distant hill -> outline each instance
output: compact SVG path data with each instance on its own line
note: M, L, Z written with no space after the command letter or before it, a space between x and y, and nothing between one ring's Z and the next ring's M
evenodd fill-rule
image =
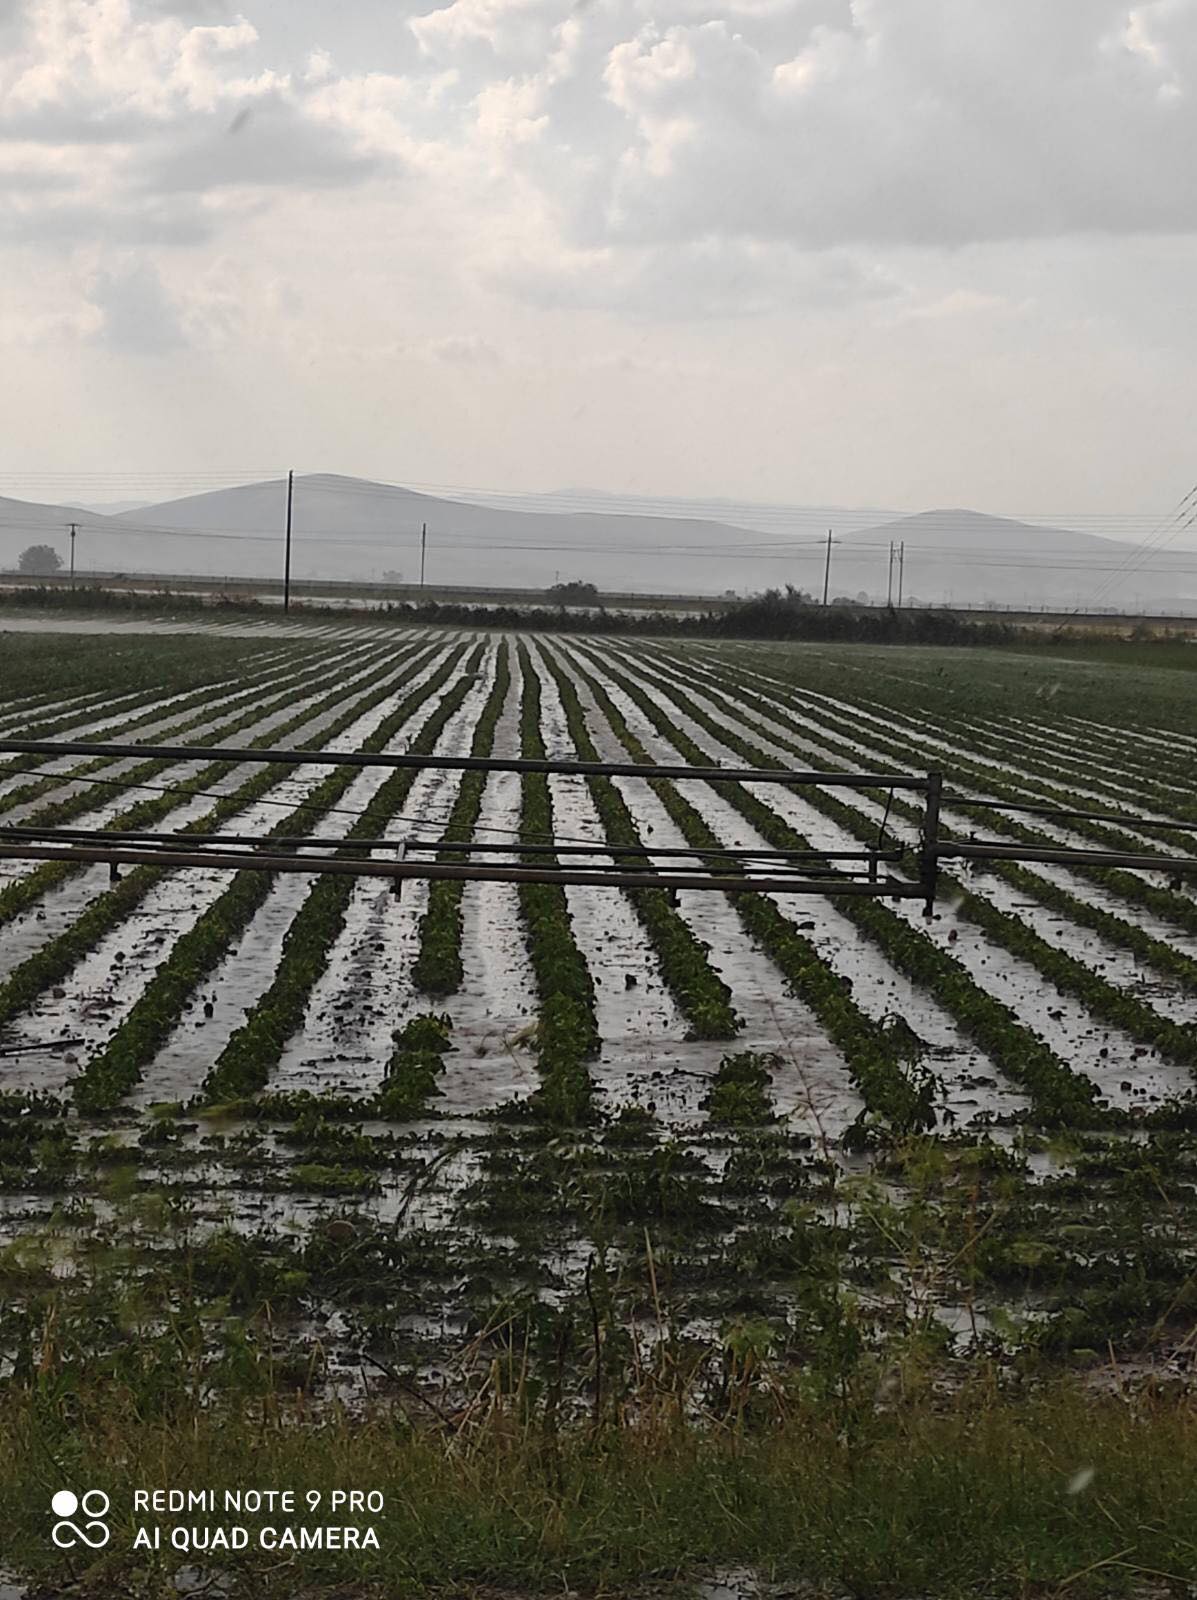
M69 523L74 522L79 530L105 525L108 519L73 507L28 502L0 496L0 570L16 568L21 551L32 544L50 544L57 550L65 568L69 563ZM87 538L81 531L77 543L77 560L81 566L84 562Z
M573 488L550 493L530 494L458 491L456 497L467 502L532 512L565 511L589 511L612 515L638 514L656 518L667 516L714 522L791 540L825 537L829 526L840 532L870 528L903 514L874 507L768 504L721 499L655 498L651 496Z
M1145 559L1140 546L1067 529L1032 524L962 509L926 511L843 537L833 567L842 588L872 588L888 582L889 543L905 547L903 599L952 604L1044 605L1056 608L1087 607L1097 602L1113 608L1197 611L1197 552L1167 549Z
M106 516L142 509L154 503L143 499L121 499L112 501L87 503L75 502L66 502L67 507L77 510L83 510Z
M751 527L687 512L722 503L632 501L579 493L583 509L562 508L563 496L450 499L347 477L305 474L294 481L292 574L298 579L419 580L421 528L427 525L427 583L530 588L578 578L609 592L743 594L789 584L821 596L827 555L823 524L833 527L830 596L884 602L889 588L889 546L905 544L904 599L933 604L1072 607L1094 603L1108 580L1115 580L1103 600L1110 608L1197 611L1197 553L1169 551L1143 562L1137 546L1094 535L960 510L928 511L894 520L860 509L732 507L754 523ZM0 498L0 566L12 569L26 544L51 541L67 560L67 523L78 523L78 569L273 578L283 571L286 480L271 480L107 514Z
M305 578L338 577L380 578L390 571L410 583L420 578L421 529L427 525L427 582L544 588L559 579L581 578L612 590L718 593L741 584L741 556L758 546L777 547L770 537L710 520L612 513L531 511L446 499L344 477L313 475L295 478L292 575ZM193 496L107 519L137 541L137 565L149 567L140 550L154 548L153 527L179 570L218 572L236 576L280 571L287 486L277 480ZM225 534L223 541L178 537L193 530Z

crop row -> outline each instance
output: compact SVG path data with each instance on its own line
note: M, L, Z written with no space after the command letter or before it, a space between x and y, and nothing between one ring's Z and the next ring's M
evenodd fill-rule
M102 938L126 919L164 875L164 869L143 865L90 902L85 911L61 933L15 968L0 986L0 1025L12 1020L51 984L60 983L80 960L96 948ZM206 813L180 830L181 834L209 832L268 793L271 788L293 776L292 768L266 764L216 803ZM332 724L316 734L306 747L315 747L343 730L393 693L389 679L349 705ZM288 823L302 826L322 809L315 795L292 812ZM212 773L220 771L228 763L213 763ZM302 713L300 723L310 720L311 710ZM335 694L329 699L336 704L344 698Z
M111 1109L131 1088L176 1027L190 996L214 969L266 899L274 879L266 872L247 870L236 873L227 886L187 932L180 936L106 1046L92 1058L71 1088L78 1109L93 1112ZM300 805L280 818L267 833L277 837L310 831L313 822L333 807L354 779L353 768L337 768L320 782ZM418 706L430 689L427 682L412 692L366 741L362 748L380 748L406 720L413 703ZM347 714L344 727L361 715L356 707Z
M768 896L747 890L733 895L732 905L747 934L760 945L795 995L807 1005L845 1060L849 1073L861 1092L869 1120L899 1131L915 1131L933 1124L932 1085L926 1076L917 1071L892 1031L869 1017L823 960L816 948ZM651 788L689 845L703 852L716 852L724 845L697 809L666 779L651 779ZM621 745L633 760L646 765L656 765L655 758L638 738L600 680L575 661L576 668ZM730 872L726 859L710 853L703 856L711 871Z
M947 755L937 746L943 743L933 736L912 740L928 764L946 768L962 780L974 782L992 797L1023 803L1029 799L1062 806L1062 810L1076 808L1076 791L1058 786L1059 762L1027 760L1025 750L1020 752L1020 765L1026 774L1020 783L1011 772L988 763L982 754L956 750ZM1068 829L1107 849L1134 851L1144 848L1135 833L1151 833L1151 821L1128 816L1126 822L1133 832L1079 818L1069 819ZM855 724L855 731L882 750L887 742L896 743L893 724L885 736L863 711L842 700L833 701L833 717ZM1197 930L1194 902L1185 896L1155 889L1150 906L1160 916ZM800 710L817 715L821 727L829 713L823 696L813 709L799 692L770 681L771 701L759 701L774 718L782 704L796 702ZM1108 868L1084 868L1081 874L1112 887L1115 880L1134 898L1127 881L1137 882L1130 873L1111 874ZM1178 811L1172 794L1163 795L1157 808L1170 812ZM950 714L936 715L937 731L952 724ZM1121 790L1113 798L1118 804L1125 801ZM1138 785L1136 799L1143 794Z
M1197 963L1173 946L1146 933L1142 928L1073 894L1027 868L1000 861L989 864L987 870L1009 882L1011 886L1133 952L1138 959L1148 961L1187 987L1197 986ZM952 809L990 830L1035 846L1052 846L1058 842L1053 836L1016 820L953 798ZM1128 872L1115 875L1124 897L1163 902L1163 907L1197 918L1197 908L1187 897L1158 890ZM868 729L872 750L901 764L915 764L930 759L923 745ZM720 696L738 725L744 725L745 704L775 722L788 720L777 707L738 685L725 687L731 698ZM998 777L966 760L956 761L956 771L985 784L987 793L1003 798L1025 798L1022 791L1009 788ZM859 765L859 753L834 738L835 719L822 722L817 742L823 753ZM1109 872L1079 863L1074 872L1109 888ZM805 758L809 752L791 744L773 728L758 725L763 736ZM922 815L896 798L891 804L892 813L918 826ZM1134 841L1123 836L1122 847L1134 848Z
M627 890L627 897L656 954L663 978L688 1021L690 1039L730 1039L744 1024L733 1008L731 991L708 961L709 947L695 935L687 922L678 914L665 891L653 887ZM606 776L588 776L586 782L608 842L614 846L642 847L643 840L619 789ZM589 761L599 760L574 683L551 655L544 653L546 665L557 687L577 757ZM615 856L614 864L627 870L644 871L644 858L631 854Z
M1114 985L1081 961L1043 939L1014 914L1002 911L945 872L941 877L945 889L960 896L957 914L979 926L996 944L1029 963L1061 992L1073 995L1092 1012L1173 1061L1191 1066L1197 1063L1197 1034L1191 1026L1175 1024L1143 1001ZM1108 912L1092 906L1026 869L995 861L990 870L1014 886L1160 966L1193 982L1197 977L1197 963ZM821 792L809 795L810 803L864 841L874 835L873 823L854 806ZM765 766L781 766L779 761L721 724L714 723L691 700L686 708L740 754ZM920 813L897 799L890 802L893 812L916 824ZM742 707L727 703L741 726L746 725ZM956 807L984 822L989 814L973 811L965 805ZM771 732L770 740L785 747L787 741ZM1038 843L1033 829L1018 830ZM891 742L886 753L905 754ZM822 742L834 750L834 740Z
M247 679L247 687L221 701L220 715L227 723L205 736L209 740L246 724L240 719L232 719L232 708L248 701L253 717L267 714L269 709L294 695L299 675L299 667L290 667L284 673L273 667ZM127 758L116 756L101 756L88 759L65 770L33 779L0 795L0 814L40 798L44 794L110 768ZM177 707L187 710L187 715L163 728L155 736L155 742L176 742L183 736L213 721L212 696L205 691L192 707ZM306 679L315 664L326 664L338 654L330 648L302 661L303 674ZM123 738L132 729L124 725L90 737L94 743L119 734ZM144 764L155 772L170 763L164 761Z
M1165 807L1178 785L1159 781L1170 768L1165 757L1148 768L1122 754L1102 753L1090 739L1083 750L1073 748L1066 735L1038 736L1021 723L1004 727L991 719L978 719L955 710L952 695L937 695L933 714L923 705L918 715L907 709L898 710L871 698L856 706L841 690L832 696L783 684L771 673L750 673L766 686L771 699L785 698L821 723L826 712L836 716L846 709L872 732L881 727L924 742L938 764L950 764L970 752L991 766L1013 765L1027 773L1085 788L1107 784L1112 798L1122 800L1128 790L1141 797L1145 788L1157 784ZM713 670L727 676L728 663L723 660ZM1173 774L1187 784L1192 772L1187 771ZM868 687L875 692L880 686L874 679Z
M1103 1118L1093 1085L1073 1071L1006 1006L976 984L963 965L879 901L848 896L840 908L897 969L930 994L952 1014L960 1027L1013 1081L1022 1085L1033 1099L1036 1116L1046 1125L1095 1123ZM811 843L738 783L719 784L724 796L773 847L808 850ZM645 690L607 665L608 675L638 707L661 736L672 743L689 762L713 765L716 759L680 729ZM671 698L700 726L704 726L754 765L778 767L780 763L746 740L720 726L680 690L671 687ZM806 798L834 821L858 816L821 791L811 789Z
M1023 871L1004 864L995 868L1008 882L1122 946L1187 985L1192 975L1188 959L1165 941L1154 939L1142 929L1075 897L1065 904L1064 893L1035 873L1037 887L1033 890ZM1132 870L1077 862L1071 869L1072 874L1188 933L1197 933L1197 901L1177 889L1165 888ZM1044 785L1030 788L1014 786L1008 775L961 754L952 758L952 775L983 790L992 798L1019 803L1031 799L1068 807L1076 802L1067 792ZM953 807L977 821L987 830L1030 845L1053 847L1060 842L1052 834L1012 817L954 802ZM1139 852L1144 848L1140 840L1114 826L1070 819L1069 831L1105 849ZM908 742L869 727L862 730L878 754L888 754L899 762L935 761L921 744ZM782 714L776 702L764 701L737 685L736 697L776 721ZM857 753L820 732L820 743L851 765L859 761ZM852 721L851 708L839 707L836 715Z
M586 1062L600 1051L593 978L575 939L565 888L558 884L521 882L518 887L518 904L539 999L535 1045L542 1082L523 1110L553 1123L572 1124L590 1118L592 1086ZM520 837L528 841L551 841L555 835L551 791L545 773L521 773ZM521 672L520 747L524 758L544 759L546 754L541 729L540 683L524 643L517 645ZM520 858L531 866L557 864L555 855L527 855Z
M1077 995L1091 1010L1177 1060L1186 1062L1194 1059L1192 1036L1094 973L1088 966L1050 944L1008 912L1000 912L948 874L940 874L944 887L961 897L957 913L978 924L1000 946L1029 962L1061 991ZM817 790L806 797L809 803L863 842L875 835L875 826L857 807ZM729 746L760 765L779 766L779 761L708 715L674 688L674 698ZM708 697L722 702L739 726L746 726L743 705L711 690ZM909 822L919 822L919 813L899 800L873 795ZM1049 897L1081 917L1083 905L1061 889ZM1034 893L1043 881L1034 874L1023 874L1023 886ZM770 730L767 738L785 748L787 740ZM1106 926L1116 934L1119 918L1107 917ZM823 748L835 750L835 740L823 738Z
M1023 728L1007 728L957 719L944 719L945 727L988 758L1025 767L1029 759L1058 779L1074 780L1079 788L1089 787L1095 776L1104 781L1113 780L1116 788L1124 794L1129 791L1137 797L1153 790L1162 797L1160 804L1167 807L1175 796L1192 788L1193 758L1187 754L1180 763L1162 751L1148 755L1091 737L1077 743L1059 729L1049 736Z
M92 729L87 735L89 742L97 743L125 737L139 728L160 721L168 703L171 718L211 705L214 689L222 687L222 683L209 683L184 695L163 695L161 684L130 697L131 703L121 708L119 716ZM88 725L86 718L82 725L76 712L24 726L19 734L22 739L47 739ZM0 763L0 777L35 769L53 759L52 755L16 754Z
M976 726L974 722L954 716L949 709L937 718L936 735L954 736L977 751L982 759L1016 764L1024 772L1109 796L1112 803L1124 805L1129 791L1137 802L1154 803L1167 812L1187 805L1186 794L1191 788L1191 762L1186 761L1179 772L1171 768L1165 757L1149 764L1132 762L1128 771L1124 756L1117 764L1108 754L1104 757L1090 746L1085 752L1071 750L1058 738L1046 749L1019 729L1008 732ZM1168 782L1168 771L1180 782Z
M776 1121L771 1098L772 1072L780 1063L778 1056L751 1051L743 1051L724 1056L712 1080L711 1087L703 1102L711 1123L738 1127L761 1127Z
M833 651L816 655L730 647L720 658L730 666L752 665L766 676L770 694L779 682L799 689L807 698L840 700L847 692L883 721L899 715L935 731L964 725L966 720L1009 722L1015 737L1028 716L1034 726L1059 727L1101 739L1115 729L1161 751L1166 762L1174 752L1197 750L1191 735L1191 706L1186 673L1141 671L1147 660L1132 649L1119 665L1069 659L1059 671L1054 651L1014 652L900 653L885 650ZM1169 664L1179 665L1181 650ZM1091 764L1100 769L1102 756Z
M1125 946L1188 985L1197 977L1197 964L1163 941L1030 872L1005 863L993 863L991 870L1024 892L1031 893L1053 909ZM1197 906L1188 896L1163 890L1130 873L1080 863L1072 869L1075 874L1197 932ZM952 808L988 829L1032 845L1051 846L1059 842L1049 833L986 808L973 807L965 800L952 800ZM900 765L934 761L922 744L867 727L859 731L875 754L890 757ZM953 758L953 775L983 786L988 795L1017 802L1027 798L1027 792L1002 781L1002 774L963 757ZM840 759L848 766L860 765L860 752L835 738L836 723L851 711L847 708L830 718L824 711L818 735L804 735L806 745L816 742L823 755ZM747 705L775 723L789 720L776 703L765 701L738 684L725 687L733 697L728 708L738 725L743 722L743 707ZM761 726L762 735L806 760L810 750L791 744L771 727ZM1113 848L1138 849L1135 839L1106 830L1100 841ZM895 799L892 812L916 824L919 815Z
M435 1091L442 1068L442 1056L451 1046L451 1018L447 1015L424 1014L412 1018L393 1036L393 1047L387 1063L384 1080L375 1098L377 1114L391 1120L411 1120L426 1112L428 1101Z
M412 969L412 979L424 992L443 997L459 990L463 977L461 949L463 930L461 906L464 884L457 880L435 880L429 883L427 908L420 919L418 930L418 953ZM495 732L510 690L511 679L508 644L501 640L497 652L493 684L475 728L470 752L473 757L487 758L493 750ZM485 771L465 771L442 837L442 841L470 842L474 837L487 781ZM438 860L461 860L454 851L438 852Z
M287 931L273 979L246 1016L246 1021L233 1033L205 1079L202 1096L210 1102L245 1096L264 1087L288 1039L301 1026L313 988L325 969L331 949L342 930L356 881L350 876L330 875L317 877ZM473 689L473 676L482 662L485 646L475 646L463 676L457 676L465 646L459 646L437 672L403 701L391 718L365 743L368 750L382 750L400 726L408 722L435 693L449 683L449 690L406 747L409 755L431 754L445 729ZM378 838L405 800L419 773L417 768L399 768L383 782L346 833L337 855L357 854L356 840ZM357 776L349 768L344 788Z
M161 792L140 800L106 820L107 830L145 830L165 817L185 799L198 793L227 774L228 761L210 762L195 775L165 787ZM347 685L341 672L336 667L306 686L305 703L285 722L249 741L248 748L283 744L293 732L343 703ZM30 907L49 890L85 869L70 861L48 861L0 890L0 927ZM89 789L39 808L24 823L32 827L56 827L94 809L96 799ZM225 738L259 722L264 711L268 714L294 697L290 691L204 735L198 749L215 737ZM176 763L165 758L138 764L112 783L120 789L137 788ZM383 654L374 665L394 666L396 659ZM312 702L311 693L327 686L331 692ZM319 737L331 736L331 730L325 729Z

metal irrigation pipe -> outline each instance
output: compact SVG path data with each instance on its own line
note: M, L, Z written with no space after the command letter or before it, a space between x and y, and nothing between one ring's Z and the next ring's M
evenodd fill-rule
M493 843L482 840L468 841L422 841L408 839L408 851L430 852L443 850L458 853L493 853L577 855L643 856L647 858L693 857L738 860L801 861L812 860L901 861L904 852L899 848L884 852L865 849L850 851L755 849L751 847L661 847L608 844L593 846L589 844Z
M219 747L117 742L2 740L0 754L132 756L203 763L216 762L345 766L367 768L427 769L590 776L612 776L712 782L747 782L853 788L889 787L926 791L931 778L909 774L855 774L791 770L555 760L532 758L460 757L398 753Z
M135 845L147 853L147 859L173 866L177 852L169 838L160 840L124 841L100 833L75 839L57 839L53 836L34 836L51 844L70 845L77 849L90 847L105 850L105 859L117 864L112 850ZM876 877L876 864L871 861L846 870L809 860L802 863L777 863L775 869L788 882L800 877L802 873L845 881L857 877ZM304 854L283 845L281 841L247 839L248 847L230 852L236 860L250 867L260 864L263 850L285 848L288 860L319 862L334 859L329 855ZM709 868L698 862L680 862L670 869L674 876L685 875L688 882L709 875ZM190 853L207 864L222 860L220 849L204 847ZM396 861L407 859L403 841L385 841L385 848L394 851ZM337 841L343 850L346 844L369 849L368 841ZM592 870L606 874L616 869L595 863ZM662 874L654 871L651 862L645 870L654 873L654 882L660 887ZM475 868L475 876L480 880L489 876L484 867ZM0 859L4 858L6 837L0 833ZM15 844L32 845L34 838L11 840ZM553 856L551 847L534 853ZM580 854L588 856L597 853L584 850ZM570 871L565 867L551 870Z
M757 849L750 847L656 847L599 842L573 843L512 842L400 839L366 839L341 836L283 836L222 833L215 834L128 830L92 830L61 828L42 828L0 824L0 838L21 842L40 840L101 845L122 843L219 845L287 848L320 848L343 849L347 844L366 850L396 849L403 842L408 852L490 853L663 858L715 858L744 861L759 860L793 861L814 860L900 861L904 853L900 846L886 851L866 849L844 851Z
M1090 811L1042 804L1030 804L969 798L964 796L947 795L942 798L945 806L1003 811L1081 820L1115 823L1132 827L1147 827L1169 831L1197 831L1197 821L1189 822L1141 817L1125 814Z
M156 849L73 847L0 842L0 859L57 860L186 868L195 867L234 871L292 872L380 878L397 881L413 879L542 883L622 888L690 889L725 892L855 894L895 898L924 896L923 886L894 879L863 881L854 878L808 879L789 877L710 876L701 878L675 873L641 873L628 871L536 868L405 861L384 862L331 856L265 855L257 851L244 854Z
M876 861L899 863L904 857L900 849L887 852L798 850L792 851L724 848L624 846L617 845L492 843L485 841L408 841L408 851L424 854L484 855L489 854L568 856L607 856L613 858L642 858L650 862L656 859L692 858L701 863L709 858L721 862L750 864L759 861L777 865L813 866L822 862L857 862L862 870ZM680 868L675 870L706 870L705 865L692 869Z
M1197 869L1197 857L1166 856L1113 851L1056 849L979 842L963 843L938 844L933 852L938 859L953 859L1034 861L1067 865L1084 864L1121 866L1166 872Z

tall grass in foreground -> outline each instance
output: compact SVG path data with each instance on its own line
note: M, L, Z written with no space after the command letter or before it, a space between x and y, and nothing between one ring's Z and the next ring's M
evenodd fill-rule
M25 1570L64 1571L48 1540L50 1494L64 1484L105 1488L113 1500L110 1548L70 1569L88 1580L70 1594L173 1594L169 1570L197 1563L194 1555L131 1553L133 1487L288 1487L296 1489L381 1488L387 1508L374 1519L379 1551L304 1553L291 1563L263 1551L214 1560L214 1567L236 1574L236 1595L329 1594L358 1596L462 1593L483 1582L528 1591L601 1590L685 1575L707 1564L749 1564L770 1578L805 1579L857 1597L1141 1593L1141 1581L1197 1577L1197 1418L1189 1401L1085 1393L1073 1380L1059 1380L1029 1397L1010 1396L983 1374L949 1400L894 1401L846 1431L838 1407L774 1395L768 1422L697 1428L680 1421L672 1401L647 1402L636 1424L621 1427L555 1426L542 1410L534 1424L496 1380L475 1423L413 1427L397 1414L282 1416L276 1401L250 1401L232 1418L201 1407L170 1421L145 1418L134 1393L111 1388L76 1396L69 1406L42 1392L10 1397L0 1412L0 1558ZM254 1531L253 1518L162 1517L162 1524L242 1520ZM344 1521L298 1513L295 1522Z

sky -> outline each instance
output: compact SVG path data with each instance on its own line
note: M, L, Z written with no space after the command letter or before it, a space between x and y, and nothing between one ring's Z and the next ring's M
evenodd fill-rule
M284 469L356 473L401 482L548 491L577 486L623 493L1082 517L1165 514L1197 481L1197 0L486 0L242 0L0 0L0 470L9 493L17 475L91 474L121 495L151 472L272 475Z

